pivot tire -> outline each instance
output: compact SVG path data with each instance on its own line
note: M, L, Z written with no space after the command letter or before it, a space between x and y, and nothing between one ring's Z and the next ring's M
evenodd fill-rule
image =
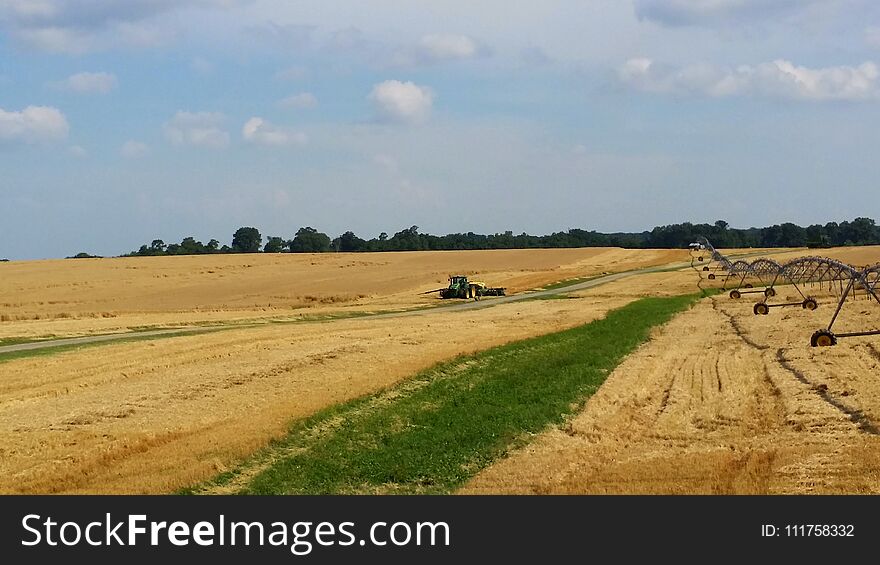
M832 332L823 329L815 332L811 337L811 347L825 347L837 345L837 338Z

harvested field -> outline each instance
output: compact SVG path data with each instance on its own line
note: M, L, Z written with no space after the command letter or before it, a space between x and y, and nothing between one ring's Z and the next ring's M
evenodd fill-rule
M167 492L210 477L282 433L291 419L311 414L318 409L386 387L441 360L508 342L585 323L642 295L638 288L621 288L615 292L564 300L535 300L468 312L433 312L405 319L356 319L290 326L271 326L160 340L101 346L39 358L10 361L2 364L3 378L0 387L0 492Z
M880 491L880 386L876 378L880 357L876 338L851 339L834 348L809 348L809 334L830 316L827 307L822 315L796 308L777 316L753 316L750 302L738 303L717 295L678 317L617 368L580 414L563 427L540 434L534 442L474 478L463 490L468 493L677 493L729 494L806 493L875 493ZM853 306L854 314L880 323L880 308L864 302Z
M640 297L684 295L695 291L695 272L686 268L628 277L587 290L470 311L431 310L407 318L356 318L300 324L274 324L205 334L99 346L0 363L0 492L160 493L173 491L211 478L283 434L291 420L390 386L436 363L459 355L589 322ZM539 434L532 445L487 469L466 487L469 492L875 492L878 487L876 429L880 427L880 406L871 374L876 374L880 346L869 338L845 340L837 348L809 349L808 336L830 318L826 300L816 312L788 308L760 318L751 314L752 300L733 301L717 295L675 319L620 366L567 428ZM143 302L156 310L145 313L129 284L96 277L94 299L66 272L57 285L34 275L1 279L10 302L54 309L58 304L39 304L37 288L79 296L86 312L107 301L123 305L116 318L70 318L10 321L0 324L6 336L80 333L131 328L135 322L162 320L175 324L204 320L206 312L186 310L202 293L222 320L280 317L274 310L258 311L258 295L220 302L224 293L247 287L248 276L237 275L216 290L197 273L191 280L180 268L181 299L174 285L165 288L171 297L164 311L159 287L148 287L149 273L130 283L152 289ZM685 259L685 252L603 250L530 250L513 264L514 253L492 252L482 260L497 271L480 276L496 284L529 289L549 282ZM374 310L440 302L413 292L436 288L449 271L466 271L438 259L431 271L431 253L381 254L394 263L395 283L382 291L381 275L389 266L363 266L367 274L323 279L338 292L355 292L362 281L373 281L375 295L355 300L352 307ZM171 264L176 260L250 262L250 256L110 260L55 263L55 267L110 269L133 260L132 265ZM261 293L271 293L284 285L285 261L306 261L303 256L255 256L266 270ZM880 322L880 308L861 301L841 318L841 330ZM841 250L839 256L867 262L880 255L878 248ZM344 256L320 256L325 274ZM379 262L374 254L347 257ZM310 285L310 264L300 273ZM9 263L2 269L32 265Z
M446 286L448 274L466 274L514 293L562 280L687 260L685 250L627 250L615 248L576 249L413 252L355 254L260 254L61 260L14 262L0 265L0 338L60 337L124 331L140 327L206 323L224 323L321 313L400 309L438 304L437 296L418 293Z
M880 262L880 246L864 246L860 247L842 247L826 249L822 248L801 250L785 252L780 253L775 250L768 252L765 256L774 258L782 262L790 260L800 256L812 255L813 256L830 257L855 266L862 266L874 264Z

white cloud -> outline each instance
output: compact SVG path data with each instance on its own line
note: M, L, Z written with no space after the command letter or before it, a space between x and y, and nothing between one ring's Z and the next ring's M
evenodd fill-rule
M436 60L467 59L476 56L479 51L478 44L472 38L463 35L435 34L423 36L419 44L424 54Z
M67 91L83 94L90 94L92 93L105 94L116 88L118 82L115 75L107 72L83 72L72 75L60 83L55 85Z
M318 100L312 93L306 92L303 92L287 97L279 101L279 106L287 108L293 108L304 109L313 108L318 105Z
M164 126L166 138L174 145L189 145L219 149L227 147L230 141L229 133L222 129L224 118L222 113L178 111Z
M85 158L88 154L87 150L81 146L77 145L73 145L68 148L69 154L75 157L80 158Z
M715 97L738 96L766 96L786 99L819 101L834 100L850 101L873 100L880 98L880 71L874 62L866 62L856 67L846 66L815 68L799 66L782 59L751 66L744 65L733 68L721 68L709 65L692 65L678 68L659 64L647 58L635 58L627 61L618 71L619 78L623 83L640 90L657 93L706 95Z
M417 85L412 82L403 82L395 80L389 80L375 85L369 97L373 104L379 118L384 121L416 124L425 122L430 115L433 103L433 93L429 88Z
M173 34L157 20L160 16L182 10L228 8L248 0L127 0L123 2L115 0L0 0L0 27L21 43L43 51L77 54L124 45L148 47L166 43Z
M63 113L56 108L43 106L29 106L20 112L0 110L0 141L22 141L26 143L44 143L66 139L69 132L69 125Z
M488 53L488 50L471 37L463 35L447 34L429 34L422 37L417 44L400 48L393 52L391 59L391 66L406 67L435 64L450 61L458 61L472 59Z
M64 53L77 55L92 51L95 47L95 39L88 34L79 30L54 27L43 27L39 28L28 28L19 30L14 34L20 41L29 45L38 50L54 53Z
M123 157L131 159L143 157L149 154L149 147L144 143L133 140L128 140L121 146L120 153Z
M246 142L269 146L304 145L308 140L307 136L303 133L294 131L287 128L276 126L259 117L251 117L244 125L242 129L242 136Z

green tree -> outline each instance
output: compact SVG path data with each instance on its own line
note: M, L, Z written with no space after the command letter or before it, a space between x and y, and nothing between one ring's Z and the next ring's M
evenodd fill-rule
M233 252L242 253L258 253L260 249L262 238L258 230L252 227L241 227L234 233L231 245Z
M407 228L396 233L389 241L392 249L397 250L422 250L426 248L418 231L418 226L413 225L409 228Z
M875 220L863 217L858 217L849 223L847 238L857 245L863 245L876 243Z
M303 227L298 230L293 240L290 241L289 245L291 252L302 253L317 253L330 251L331 240L329 236L310 227Z
M286 245L286 243L282 237L273 236L268 238L263 250L266 253L281 253Z
M188 255L197 254L203 254L208 251L203 243L194 239L193 237L186 237L181 241L179 253Z
M338 238L338 243L337 250L343 252L354 252L363 251L366 246L366 241L358 237L351 231L347 231Z

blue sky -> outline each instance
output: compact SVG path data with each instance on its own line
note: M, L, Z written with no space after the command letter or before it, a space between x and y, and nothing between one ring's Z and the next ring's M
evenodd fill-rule
M575 227L605 231L642 230L664 223L725 219L737 228L791 221L804 224L879 215L876 193L880 162L874 154L880 138L880 4L867 0L579 0L518 1L324 0L0 0L0 256L14 259L58 257L84 251L108 256L128 252L157 237L171 243L187 236L228 243L237 226L254 225L265 235L292 236L300 226L311 225L334 236L349 228L365 238L415 225L430 233L520 231L542 233Z

